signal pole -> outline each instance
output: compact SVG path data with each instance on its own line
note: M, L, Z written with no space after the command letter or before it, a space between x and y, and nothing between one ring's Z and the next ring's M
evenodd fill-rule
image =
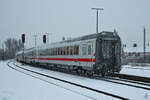
M50 44L50 40L49 35L53 33L46 33L47 37L47 43Z
M47 37L47 42L49 45L49 34L51 33L46 33Z
M92 10L96 10L96 34L98 34L98 11L101 10L105 10L102 8L91 8Z

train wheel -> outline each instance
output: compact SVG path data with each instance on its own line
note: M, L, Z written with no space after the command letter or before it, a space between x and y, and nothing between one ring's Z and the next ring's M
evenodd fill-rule
M103 77L105 77L106 74L104 73L106 72L102 72L101 75Z
M103 67L101 71L101 76L104 77L106 76L106 69Z
M82 72L82 70L81 69L77 69L76 71L79 76Z
M93 71L89 71L89 75L88 73L89 77L93 77L94 73Z

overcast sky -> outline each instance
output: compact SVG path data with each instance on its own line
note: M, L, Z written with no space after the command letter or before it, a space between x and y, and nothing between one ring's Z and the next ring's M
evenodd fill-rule
M147 42L150 42L150 0L0 0L0 46L7 39L11 37L19 39L22 33L26 33L26 47L34 47L34 35L37 34L38 36L38 45L42 45L42 35L46 33L53 33L49 35L51 41L49 42L60 41L64 35L66 38L71 37L76 37L89 34L95 33L96 29L96 12L90 9L93 7L99 7L105 9L99 13L99 31L112 31L116 29L121 37L124 44L127 44L127 47L131 47L135 41L139 44L137 45L142 47L143 43L143 28L145 25L146 31L146 36Z

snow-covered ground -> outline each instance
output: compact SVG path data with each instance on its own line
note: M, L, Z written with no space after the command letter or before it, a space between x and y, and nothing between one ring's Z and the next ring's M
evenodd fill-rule
M27 65L25 65L21 67L23 67L28 68L32 70L35 70L42 73L52 76L63 79L77 83L91 87L97 89L111 93L121 96L132 99L139 99L139 100L143 99L145 95L150 95L150 92L149 91L136 88L122 85L120 85L113 83L103 81L99 80L91 79L83 77L73 75L57 72L44 69L42 69L31 67ZM20 65L22 64L18 63L16 63ZM100 97L98 96L97 98L100 98L101 96ZM107 98L106 100L108 100Z
M40 80L26 75L21 73L14 70L13 70L6 65L7 61L5 62L0 62L0 100L89 100L91 99L87 97L82 95L82 92L81 95L79 91L79 93L74 91L70 91L61 87L51 84L49 84L45 82Z
M50 100L48 99L55 100L87 100L91 99L100 100L109 100L116 99L109 96L108 96L94 92L74 86L61 82L34 74L30 72L24 71L25 72L34 76L40 77L42 79L47 81L45 82L40 80L24 74L16 71L12 69L7 66L7 62L0 62L0 100ZM60 78L66 80L70 81L84 85L94 88L121 96L131 99L138 100L150 100L150 91L145 90L141 89L117 84L103 81L94 79L91 79L83 77L67 74L38 68L27 66L29 65L23 65L23 66L19 63L15 63L22 66L23 67L31 69L45 74Z
M128 65L124 65L123 64L122 69L120 73L134 75L146 77L150 77L150 65L148 66L136 66Z

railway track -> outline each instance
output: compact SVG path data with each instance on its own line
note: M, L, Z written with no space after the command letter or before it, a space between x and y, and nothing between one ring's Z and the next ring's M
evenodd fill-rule
M120 81L126 82L133 83L146 86L150 86L150 84L148 83L140 82L132 80L123 79L111 77L107 77L107 79L115 80Z
M104 81L118 84L123 85L129 86L137 88L146 90L150 90L150 87L146 87L142 85L144 84L140 85L142 84L138 85L138 83L134 82L134 84L131 84L133 83L127 80L128 81L123 80L125 81L118 79L119 80L115 81L117 79L111 78L95 78L98 79L103 80ZM147 84L146 83L146 85L147 85Z
M131 69L135 69L146 70L150 70L150 69L141 68L137 68L133 67L134 68L128 67L122 67L124 68Z
M35 74L39 75L52 79L66 83L76 86L82 88L87 89L91 91L92 91L102 94L113 97L114 98L120 99L123 100L130 100L128 98L122 97L114 94L99 90L89 87L82 85L76 83L61 79L51 76L41 73L31 70L30 70L26 68L21 67L15 64L14 63L15 66L26 71L31 72ZM9 62L7 65L11 68L20 72L19 70L9 65Z
M140 82L150 83L150 78L146 77L138 76L133 75L121 74L114 74L111 76L121 78L121 79L125 79L132 80Z
M126 78L116 77L115 75L117 74L113 75L115 74L110 75L114 77L106 77L104 78L99 76L89 77L88 78L101 80L104 81L113 83L123 85L137 88L146 90L150 90L150 84L148 83L147 83L136 81L132 79L132 81L130 78L130 80ZM59 70L57 71L68 73L70 74L79 76L78 74L64 71ZM86 77L88 76L82 75L80 75L80 77ZM38 66L38 67L43 68L42 66ZM124 75L122 74L121 74L119 75ZM17 66L16 64L15 66Z
M127 82L134 83L142 85L150 86L150 78L146 77L132 75L122 74L111 74L110 76L112 77L105 77L113 80L117 80ZM56 69L58 71L67 73L75 75L78 75L75 73L71 73L70 71L68 72L60 70L58 70ZM80 76L87 77L89 76L84 75L80 75ZM46 66L38 66L38 67L43 68ZM51 69L54 70L55 70L55 69ZM35 66L37 67L37 65Z

